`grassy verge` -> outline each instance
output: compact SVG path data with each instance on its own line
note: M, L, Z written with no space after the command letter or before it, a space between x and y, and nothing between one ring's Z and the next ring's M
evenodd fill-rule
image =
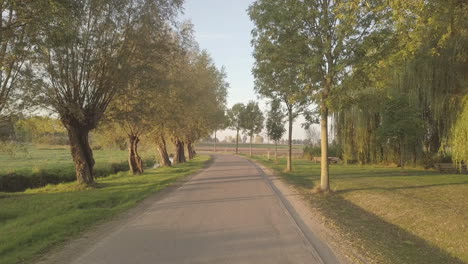
M115 174L106 178L97 179L97 188L81 189L74 183L52 185L19 193L0 193L0 263L6 264L23 262L31 259L34 255L45 252L53 246L85 230L97 222L102 221L133 206L139 201L173 183L180 178L198 171L209 160L209 156L201 155L191 161L171 168L162 168L147 170L144 175L136 176L129 176L124 173Z
M293 163L294 173L284 173L285 163L283 158L278 165L261 157L252 157L256 160L273 169L288 181L301 189L305 197L314 209L319 211L324 217L326 225L339 231L343 236L343 243L347 243L369 258L375 263L468 263L468 179L467 175L445 174L417 169L408 169L404 171L396 168L373 166L358 166L330 165L331 186L335 193L329 195L315 194L311 191L314 185L319 184L320 174L320 165L304 160L295 160Z
M16 156L0 155L0 192L12 192L23 191L29 188L35 188L44 186L48 184L55 184L74 181L76 179L74 166L68 146L27 146L23 152L19 152ZM96 177L104 177L117 172L129 170L127 159L128 153L124 150L94 150L94 156L96 163L94 169ZM143 158L147 167L154 165L154 157L148 153L143 153Z

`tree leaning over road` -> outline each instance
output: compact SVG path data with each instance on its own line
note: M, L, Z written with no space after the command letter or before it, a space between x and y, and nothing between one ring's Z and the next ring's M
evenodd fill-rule
M264 126L264 117L262 112L259 107L257 102L250 101L243 110L240 115L240 126L243 130L249 136L250 148L250 156L252 156L252 139L255 134L259 134L262 130Z

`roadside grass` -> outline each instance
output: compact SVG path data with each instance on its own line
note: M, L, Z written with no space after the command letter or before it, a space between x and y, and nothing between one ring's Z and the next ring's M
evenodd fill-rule
M344 236L343 240L376 263L438 263L468 263L468 175L450 174L440 174L435 171L412 168L404 169L379 166L339 165L330 165L330 176L333 193L326 195L313 193L312 188L320 183L320 165L306 160L293 160L293 172L285 173L286 160L282 158L278 164L261 156L254 156L253 159L271 168L289 182L298 187L314 209L319 211L324 217L324 223L331 228L336 229Z
M74 164L68 146L37 146L29 145L24 148L24 151L18 151L15 156L0 154L0 192L12 192L23 191L28 188L35 188L42 187L48 184L55 184L74 181L76 177ZM125 171L129 170L127 159L128 153L124 150L119 150L110 149L106 150L93 150L96 163L94 169L96 177L104 177L121 171ZM151 167L155 161L155 157L148 151L142 153L142 157L146 166Z
M190 175L201 169L210 158L206 155L197 155L192 161L169 168L160 168L147 170L143 175L131 176L126 173L120 173L104 178L97 179L96 187L90 188L83 188L75 183L67 183L56 185L49 185L42 188L34 189L19 193L0 193L0 264L10 264L27 262L37 255L45 252L54 246L78 234L91 226L103 221L133 206L141 200L173 183L184 176Z
M19 171L24 171L38 169L48 170L49 169L73 169L74 166L69 146L27 146L25 152L18 152L15 157L4 154L0 154L0 165L1 163L0 173ZM117 163L126 161L128 156L128 151L115 149L107 149L103 150L93 150L93 155L96 162L96 166L100 166L102 164ZM151 154L147 153L143 153L142 158L150 158Z

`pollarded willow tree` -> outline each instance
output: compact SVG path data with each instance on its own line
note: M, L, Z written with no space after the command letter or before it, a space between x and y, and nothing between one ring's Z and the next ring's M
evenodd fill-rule
M264 126L264 117L262 112L259 107L257 102L250 101L243 110L240 114L240 126L249 137L250 148L249 152L252 157L252 140L254 135L259 134L262 130Z
M250 15L256 26L255 33L256 37L270 43L270 57L272 61L277 58L289 62L291 67L301 69L298 78L311 89L310 94L320 108L321 138L321 188L324 192L329 190L328 150L328 121L330 108L333 104L333 99L340 96L342 88L341 84L351 69L356 55L355 51L360 46L364 39L372 35L374 29L379 26L377 22L385 8L379 1L362 1L358 0L348 1L324 0L257 0L249 9Z
M171 36L172 30L169 23L173 21L176 12L180 7L174 2L172 7L161 8L162 4L153 0L146 0L134 9L135 14L132 23L126 30L125 50L129 54L124 64L126 81L126 85L120 90L110 106L106 115L110 122L117 124L122 128L128 138L129 166L133 174L143 174L143 162L138 152L138 145L144 135L149 133L154 126L153 116L158 109L154 109L154 99L159 94L164 94L167 73L166 69L169 62L167 54L173 44Z
M41 69L42 77L44 84L42 91L44 105L51 106L59 115L62 122L68 131L73 159L75 163L77 182L84 184L90 184L94 183L93 167L95 163L88 139L89 131L95 128L115 94L127 84L125 64L130 55L125 48L128 40L127 30L131 25L134 8L139 2L127 0L106 0L98 1L84 0L82 1L54 1L50 3L53 7L46 26L42 29L44 37L39 46L40 58L38 65ZM173 1L158 1L172 7Z
M193 39L192 25L188 24L183 24L180 31L174 37L174 47L171 51L165 92L153 98L154 105L158 110L154 120L158 128L156 132L162 143L159 147L164 156L168 153L165 149L165 137L170 138L175 147L174 163L183 163L195 155L194 143L200 139L209 135L219 124L218 114L224 112L226 100L228 84L225 80L226 76L223 69L218 69L206 51L199 51L196 43Z

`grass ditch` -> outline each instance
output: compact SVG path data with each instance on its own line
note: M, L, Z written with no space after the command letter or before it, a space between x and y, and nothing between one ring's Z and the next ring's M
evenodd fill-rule
M90 188L83 188L75 183L64 183L56 185L48 185L42 188L28 190L24 192L10 193L0 192L0 263L9 264L29 262L35 256L46 252L53 247L77 235L86 230L91 226L103 221L135 205L140 201L173 183L183 177L194 173L201 169L211 159L207 155L198 155L195 159L183 164L167 168L148 169L143 175L131 176L123 172L111 175L105 178L98 178L96 187Z
M372 263L422 263L468 263L468 230L467 226L468 214L468 179L466 175L454 174L440 174L436 171L410 168L403 171L397 168L379 166L339 165L330 165L331 186L334 192L327 195L313 193L312 188L320 183L320 165L306 160L293 160L294 171L290 173L284 172L286 161L282 158L278 164L259 156L254 156L253 159L273 169L279 175L298 188L314 210L319 211L328 227L337 230L343 237L343 242L356 249Z
M28 146L23 154L19 152L17 156L0 155L0 192L15 192L42 187L48 184L56 184L68 182L72 182L76 180L74 164L68 147L64 146ZM127 162L128 152L124 150L94 150L94 156L96 163L94 171L96 177L103 177L123 171L130 170ZM143 153L144 162L146 167L152 167L156 159L147 153Z

